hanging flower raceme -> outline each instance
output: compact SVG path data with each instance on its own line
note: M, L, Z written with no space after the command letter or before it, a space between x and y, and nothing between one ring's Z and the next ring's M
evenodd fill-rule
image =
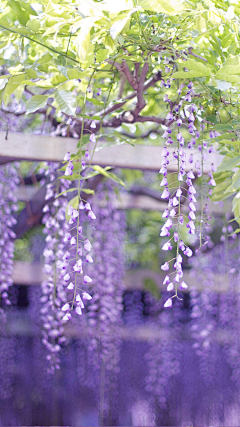
M154 316L154 320L149 320L151 330L154 331L156 338L150 340L149 345L149 349L146 355L146 358L148 366L148 374L146 378L146 390L151 393L151 395L155 397L157 403L161 409L165 409L169 400L171 391L171 386L170 386L172 378L180 373L181 366L182 348L179 337L181 327L180 323L181 315L181 307L179 307L179 302L175 304L172 311L168 311L162 310L162 301L158 302L149 294L150 304L150 313Z
M172 261L174 261L173 267L175 271L175 277L171 281L169 273L165 278L164 283L167 287L167 291L174 291L174 294L165 302L165 307L172 307L172 297L178 297L178 289L182 290L187 289L187 285L182 278L183 277L182 264L182 254L188 257L192 256L193 252L183 241L183 226L187 228L189 234L198 237L196 233L196 189L194 185L195 176L202 177L202 193L204 181L203 170L204 163L207 159L207 152L211 152L207 144L203 140L198 146L198 151L190 154L189 163L194 165L197 173L192 169L186 171L187 154L185 150L185 141L182 133L181 128L187 126L188 132L190 136L190 140L187 145L189 149L195 150L197 141L204 130L204 124L200 124L199 129L197 129L197 121L201 122L201 110L191 101L195 94L192 81L187 86L181 85L178 90L179 99L175 102L171 102L169 98L164 95L164 102L169 103L170 111L166 116L167 126L163 136L166 140L166 144L162 151L162 165L159 172L164 176L160 185L164 187L161 198L168 201L168 206L163 213L163 217L166 221L161 230L160 236L170 238L167 242L163 244L162 249L165 251L172 250L172 238L177 245L176 256ZM168 181L168 169L172 161L177 163L178 173L177 180L179 185L170 188ZM202 227L205 220L208 226L209 217L207 204L201 212L199 241L201 247L202 235ZM184 216L182 212L182 206L187 198L188 200L188 208L187 221L184 221ZM208 175L210 179L208 183L211 186L216 186L213 176L214 166L212 165ZM169 263L166 263L161 266L162 271L166 271L170 269ZM195 155L199 155L200 152L200 160L198 159L194 162ZM167 147L173 144L178 147L173 149ZM211 194L211 188L208 193ZM203 205L203 196L201 199Z
M101 410L105 414L109 411L114 412L116 407L111 407L112 398L117 396L118 389L117 384L117 375L119 371L120 352L123 305L123 298L124 286L123 282L124 272L124 254L123 250L125 233L125 216L123 211L119 211L114 208L112 201L115 195L113 186L108 181L98 188L98 193L94 201L94 211L96 214L93 248L94 266L91 262L90 254L87 255L89 261L88 266L88 271L95 285L89 284L93 297L91 303L88 308L87 318L88 322L88 348L94 358L94 370L97 374L100 370L102 375L104 375L104 382L101 386L104 390L104 404L101 402ZM86 242L85 247L90 250L90 242Z
M223 243L216 246L206 254L199 252L197 256L192 258L191 263L192 268L191 273L192 277L197 277L202 289L192 289L190 293L190 301L191 311L190 316L192 320L190 325L193 342L193 347L199 358L200 364L200 372L208 382L214 382L217 369L216 355L223 349L227 360L232 370L232 378L240 384L240 366L238 354L239 354L239 344L237 340L232 338L238 335L239 327L239 275L238 263L239 257L239 239L236 240L234 234L227 239L227 233L231 232L231 227L228 231L224 225L223 230L225 240L222 239ZM219 292L219 284L225 288Z
M164 187L161 198L168 201L168 206L163 213L163 217L166 221L161 230L160 236L166 236L171 238L161 247L165 251L172 250L172 238L177 245L177 252L173 266L175 272L175 276L172 281L168 274L164 281L168 291L174 291L174 295L166 301L164 307L172 307L172 297L178 296L178 289L182 290L187 288L187 284L183 280L182 263L183 259L180 251L188 257L192 256L192 251L183 242L181 236L181 228L184 224L184 219L181 212L182 198L185 192L185 181L188 188L189 210L187 227L190 234L195 234L195 205L196 199L194 195L196 191L191 180L195 178L193 171L189 171L186 175L186 153L184 149L185 141L181 131L181 126L183 126L183 118L186 122L186 115L188 118L188 130L192 135L196 129L194 125L195 118L194 114L195 108L191 103L192 82L188 86L186 96L181 96L183 85L178 89L179 100L173 105L168 98L164 98L165 102L169 102L169 106L173 109L167 114L166 119L170 122L163 135L166 140L166 145L162 151L162 165L159 172L164 176L160 185ZM168 183L167 177L170 154L168 146L174 144L178 147L172 153L172 160L177 161L178 169L178 175L177 177L178 185L171 194ZM163 271L169 270L169 263L165 263L161 267ZM175 139L173 135L174 128L177 124L177 134Z
M59 179L57 174L58 166L48 162L45 174L49 179L45 198L46 204L43 209L44 215L43 220L46 245L44 251L44 268L47 278L42 284L42 294L41 301L44 305L41 311L43 326L43 343L49 352L47 357L50 365L49 372L53 372L60 367L59 353L61 349L61 345L67 341L64 335L64 325L71 317L71 307L78 314L82 314L82 310L84 306L83 300L91 298L89 294L84 291L80 297L80 292L77 291L77 282L74 284L76 274L83 274L82 261L82 249L78 246L77 255L77 260L75 254L77 242L76 231L71 225L75 223L78 216L78 210L68 204L67 195L66 191L69 186L69 181L63 179ZM78 225L77 234L82 237L82 227ZM86 254L89 250L89 241L85 238ZM91 280L88 276L84 276L84 284ZM66 211L68 205L69 222L66 221ZM69 302L73 292L74 289L74 295L71 301Z
M66 273L63 278L66 284L68 290L72 291L72 299L62 306L62 310L65 314L62 320L67 321L71 318L71 311L74 310L79 315L81 315L84 304L83 300L90 300L91 296L83 290L86 287L92 282L92 278L86 273L85 268L88 263L93 263L93 259L90 252L91 252L92 246L87 236L84 236L83 227L80 217L83 218L81 213L86 212L84 218L87 218L91 222L97 219L92 209L90 203L82 200L80 195L81 191L82 180L81 171L87 172L86 165L86 160L89 160L90 156L88 150L85 151L85 159L83 159L81 149L77 153L81 158L81 163L76 156L71 156L69 152L67 152L64 158L65 164L65 175L64 180L68 180L72 176L75 166L78 182L78 195L68 203L67 209L68 223L70 230L65 233L64 238L64 242L68 242L70 246L69 250L64 255L64 261L67 266L71 265L68 260L70 256L72 261L72 271ZM96 137L94 133L91 133L89 137L89 142L96 144ZM90 129L96 129L96 125L93 120L90 125ZM80 287L78 283L79 279L78 275L82 277L82 286Z
M14 247L14 239L16 236L12 229L12 228L17 222L13 214L18 210L16 194L15 194L17 186L19 183L18 173L17 172L19 165L10 163L0 167L0 210L1 214L0 229L0 261L1 265L0 280L0 294L1 304L3 307L11 304L9 297L9 289L13 284L12 275L13 269Z
M43 232L46 236L45 240L46 244L43 254L44 258L44 269L47 279L41 284L42 294L40 301L44 304L41 310L41 314L43 325L43 337L42 341L49 353L46 358L49 360L49 372L53 373L55 369L60 369L60 364L59 353L61 349L61 345L67 340L64 334L64 314L61 309L61 305L67 303L67 293L65 287L64 275L67 265L62 265L64 262L63 255L69 247L69 243L64 241L64 231L68 231L69 228L65 220L65 212L67 204L67 199L65 194L57 198L58 194L66 190L69 185L68 181L62 180L58 180L57 175L58 165L51 163L46 164L45 176L50 178L46 188L46 193L45 197L46 203L43 209L44 214L43 219L44 228Z
M114 192L111 183L105 183L99 192L96 201L97 204L95 208L97 215L97 219L95 223L96 230L94 234L95 238L93 245L93 250L95 262L94 268L89 269L94 280L92 304L89 307L88 320L89 318L89 333L92 338L90 346L92 350L95 349L99 358L104 362L107 370L118 371L120 336L121 320L123 308L122 302L124 287L123 281L124 271L124 258L123 251L125 231L125 218L124 213L115 209L112 202Z

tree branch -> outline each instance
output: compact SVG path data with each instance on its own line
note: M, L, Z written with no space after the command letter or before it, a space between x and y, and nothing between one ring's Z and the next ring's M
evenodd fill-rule
M205 62L208 62L207 59L206 59L199 55L194 53L193 51L193 47L189 47L191 48L188 48L188 51L189 55L193 56Z
M122 64L120 64L111 60L108 60L107 62L112 65L114 65L117 69L119 71L123 72L125 75L129 83L133 88L133 89L137 90L138 86L138 84L134 78L125 60L122 60Z
M169 121L164 118L157 117L153 116L137 116L135 120L135 122L153 122L158 123L164 125L169 125L170 123Z
M146 62L143 67L141 72L138 84L137 92L137 96L138 102L135 108L132 113L133 113L134 117L137 117L142 109L144 108L146 104L143 95L144 89L144 85L147 73L149 69L149 64Z
M120 75L121 75L120 80L120 84L118 96L118 99L121 99L124 91L125 85L127 78L126 80L126 76L125 74L121 72Z
M125 98L121 101L113 105L105 110L103 110L95 114L97 116L107 115L118 109L119 109L128 101L132 99L137 96L137 92L135 91L130 94ZM143 91L147 90L150 87L155 85L155 83L156 83L162 79L162 75L160 71L155 74L154 74L152 78L147 81L143 88Z
M155 133L159 135L160 135L160 132L157 130L158 126L156 128L148 130L147 132L138 136L134 135L135 134L130 134L126 132L121 132L121 136L122 135L128 138L135 139L144 139L148 137L151 133Z

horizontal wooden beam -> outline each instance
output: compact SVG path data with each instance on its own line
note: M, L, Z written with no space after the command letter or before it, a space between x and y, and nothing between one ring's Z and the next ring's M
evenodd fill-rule
M18 261L16 261L14 265L13 276L13 282L17 285L40 285L42 281L46 279L46 276L43 272L43 266L39 263L33 263ZM149 279L155 283L159 290L166 288L162 285L165 275L163 272L159 273L148 269L134 269L126 272L124 282L127 290L140 289L147 289ZM184 271L184 280L189 286L187 292L194 289L201 291L206 288L200 280L188 271ZM227 291L229 287L228 275L215 274L215 286L211 289L219 293Z
M135 195L127 192L125 193L121 193L112 200L113 204L116 209L131 209L152 210L156 210L162 212L166 209L167 205L165 201L159 201L151 197L143 195ZM28 202L35 196L36 196L39 189L39 187L28 185L21 185L17 187L17 191L16 195L19 201ZM221 215L232 210L231 202L225 200L221 209L220 209L218 203L210 202L208 204L209 208L209 212L215 215ZM183 205L181 209L182 213L188 213L188 206ZM198 202L196 206L198 212L202 211L201 210L201 206ZM101 201L101 206L105 206L104 200ZM114 198L115 192L113 196Z
M27 202L31 200L37 193L39 189L39 187L38 186L28 185L19 185L16 190L16 196L19 201Z
M135 325L133 326L129 325L119 326L118 332L121 339L125 341L137 341L144 342L149 340L162 339L167 340L170 342L177 339L174 333L169 333L169 328L161 327L160 329L157 323L149 325ZM7 322L4 334L6 336L21 336L36 337L36 329L34 324L30 321L28 316L22 313L20 318L16 320L14 317ZM235 336L230 329L223 329L218 327L210 337L211 341L223 344L226 343L230 343L235 340ZM65 329L64 334L70 339L74 339L78 338L81 339L88 336L88 331L85 329L79 328L69 323L65 325ZM177 338L181 341L192 341L193 339L189 330L184 324L178 332ZM94 336L94 332L98 338L105 336L98 328L94 331L94 327L90 327ZM86 313L84 309L83 317ZM39 329L39 335L41 332Z
M72 138L54 137L43 135L37 135L14 133L9 132L7 141L5 132L0 132L0 159L2 158L4 162L8 159L13 160L46 161L61 162L67 152L75 153L77 148L77 141ZM159 146L154 146L138 145L132 146L128 144L115 145L111 146L106 143L101 142L94 153L92 163L97 164L104 167L109 166L122 168L139 169L155 171L159 171L161 163L161 155L163 147ZM212 162L217 168L221 163L223 157L216 153L212 153L208 155L208 163L204 168L205 173L209 170L209 166ZM201 160L201 153L197 150L193 150L185 149L187 154L186 171L194 167L194 163L189 162L190 153L194 155L194 160ZM169 171L177 171L177 160L171 160L168 166ZM174 147L169 147L170 152L174 151ZM89 146L90 149L94 146Z

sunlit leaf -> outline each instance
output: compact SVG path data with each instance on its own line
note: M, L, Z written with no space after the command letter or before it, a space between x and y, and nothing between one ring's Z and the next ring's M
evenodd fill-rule
M90 167L94 170L101 174L107 178L108 178L118 183L123 186L125 186L124 182L118 177L113 173L109 172L105 169L100 166L96 165Z
M47 100L48 102L49 95L35 95L27 102L26 107L26 112L27 114L32 113L40 109L45 107L47 104Z
M219 167L218 166L217 173L227 171L231 171L234 167L238 165L240 161L240 155L233 157L225 157L223 160L223 161Z
M211 70L202 63L202 62L191 59L188 59L188 60L184 62L184 67L192 71L200 72L202 76L210 76L211 74Z
M55 98L60 108L60 110L68 115L74 115L75 113L75 98L72 92L69 92L65 90L60 90L55 92Z

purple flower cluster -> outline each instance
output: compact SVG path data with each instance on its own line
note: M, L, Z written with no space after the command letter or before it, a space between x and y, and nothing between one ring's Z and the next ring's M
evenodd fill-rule
M179 341L179 336L181 325L179 321L181 316L181 311L179 306L179 302L175 304L172 311L168 311L162 310L162 301L158 302L151 296L151 313L155 317L149 321L152 332L153 331L156 338L151 339L146 357L148 368L148 373L146 377L146 390L151 394L152 398L154 395L161 409L166 409L168 400L169 400L170 390L169 384L172 378L180 373L181 365L181 361L182 347ZM168 333L170 329L172 333Z
M17 199L15 193L17 186L19 183L18 172L17 172L19 165L10 163L0 167L0 210L1 214L0 229L0 262L1 266L0 279L0 297L2 301L2 304L7 306L11 304L9 297L9 287L13 285L12 272L13 272L14 244L14 239L16 236L12 229L13 225L15 225L17 221L14 217L14 213L18 210Z
M83 274L82 248L78 247L77 252L77 259L74 261L77 243L78 238L72 233L71 225L75 223L78 216L78 211L68 204L67 195L66 191L69 186L69 181L62 179L58 179L57 171L58 165L49 162L45 174L49 179L45 198L46 204L43 209L44 215L43 220L46 245L43 253L44 259L44 268L47 278L42 284L42 294L41 301L44 305L41 310L43 325L43 343L49 351L47 358L50 364L49 372L53 373L55 369L59 369L59 358L58 354L61 349L61 345L67 340L64 334L64 325L71 317L70 311L74 308L76 313L80 315L84 306L83 299L92 299L87 292L83 292L81 296L77 288L77 281L73 282L76 274ZM86 262L93 262L89 253L91 249L91 245L88 239L84 239L84 249L86 253ZM77 232L81 239L83 238L82 233L82 228L78 223ZM84 275L84 283L91 281L90 276ZM69 303L70 293L74 289L74 295L73 300ZM68 224L65 217L66 209L68 210L69 219ZM80 209L86 209L85 204Z
M191 273L194 277L198 277L199 284L202 284L202 290L193 289L190 293L191 317L191 333L193 340L193 347L200 360L200 366L205 367L202 370L204 375L212 378L213 382L213 375L206 369L206 365L210 366L213 361L213 351L216 344L216 339L223 346L226 358L232 370L232 378L240 384L240 371L239 354L240 348L238 342L234 337L238 335L239 327L239 299L237 290L239 286L239 270L238 266L239 258L239 241L234 235L229 240L225 239L223 243L214 247L207 254L201 253L191 260L192 268ZM227 232L227 228L223 227L223 232ZM225 288L221 290L222 285Z
M169 103L170 111L166 117L168 125L162 137L166 139L166 145L162 151L162 163L160 172L163 176L160 186L164 187L161 198L168 201L168 206L163 215L166 221L161 230L160 235L170 237L173 230L172 236L167 242L163 244L162 250L167 251L172 249L171 239L177 244L177 253L173 267L176 271L172 282L169 275L166 276L163 283L167 286L168 291L175 291L174 295L166 301L164 307L172 307L172 297L177 296L177 289L187 289L187 284L182 279L183 275L182 268L182 258L180 250L188 257L192 257L192 252L190 248L185 245L181 237L182 233L181 228L184 224L184 218L181 212L181 206L185 182L188 187L189 213L188 218L189 220L186 225L188 229L189 234L195 235L196 206L195 208L196 199L195 196L196 192L192 181L195 177L192 169L186 174L186 152L184 149L185 141L181 131L182 121L188 119L188 130L191 135L195 135L196 128L194 124L196 118L195 115L198 107L191 103L193 90L193 85L191 81L187 87L187 93L181 96L184 85L179 88L178 93L180 100L173 105L168 97L164 96L164 101ZM178 185L172 193L170 193L167 176L168 170L170 151L166 146L174 144L174 137L172 134L176 123L178 128L176 139L177 148L172 153L173 157L173 161L177 160L178 168ZM160 267L164 271L169 270L169 263L167 262ZM186 175L186 181L184 180Z
M197 121L201 121L199 108L191 101L195 94L192 81L187 86L181 85L178 90L179 100L175 103L170 100L167 95L164 95L164 101L169 104L170 110L166 117L167 126L162 137L166 140L165 146L162 151L162 164L159 172L164 176L159 186L164 187L161 198L168 201L168 206L163 215L166 221L161 230L160 236L171 238L163 244L162 250L172 250L172 238L177 245L177 253L173 267L177 271L174 279L170 281L170 275L166 276L164 282L167 286L167 291L174 291L174 295L166 301L165 307L172 307L172 297L177 297L177 289L187 289L186 283L180 279L183 277L182 268L182 258L180 251L188 257L192 257L192 251L183 241L183 229L184 223L190 235L196 235L196 190L193 181L196 177L193 168L187 171L186 170L187 155L184 149L185 143L181 130L181 126L187 125L190 139L187 145L189 149L194 149L200 136L200 129L203 133L204 127L203 123L197 130ZM208 148L208 142L202 141L198 146L198 157L200 152L200 161L196 159L194 167L197 172L197 176L203 179L203 168L204 162L207 158L207 152L212 152L212 146ZM178 170L178 187L169 188L168 179L168 170L170 162L170 153L172 151L173 161L177 160ZM184 222L184 216L181 209L185 199L188 199L188 220ZM214 165L212 165L208 175L210 179L208 183L211 187L216 185L213 177ZM200 220L200 247L202 239L202 232L203 214ZM164 271L170 270L169 263L167 262L160 267ZM190 156L189 161L190 165L194 163L194 152ZM205 210L201 212L209 219L207 212L208 208L206 204ZM167 147L174 144L178 146L173 150ZM214 133L214 137L219 135L218 132ZM208 193L211 194L211 188Z
M67 177L73 175L74 168L74 164L77 164L78 167L78 159L73 160L72 161L70 151L69 153L68 151L64 157L64 161L66 162L65 171L64 175ZM88 150L86 150L85 153L85 159L81 159L81 164L82 170L85 170L86 166L86 159L88 160L90 159L90 155ZM96 137L94 133L91 133L89 137L89 142L95 144L96 142ZM92 121L90 125L91 130L92 129L96 129L96 125L94 121Z
M94 234L95 238L93 245L93 250L95 262L94 270L91 267L91 274L95 283L92 288L93 296L92 303L89 307L88 317L89 329L89 333L91 338L90 349L95 350L97 355L104 364L107 370L110 370L116 373L119 369L119 355L121 339L120 336L120 331L122 320L124 283L123 285L124 269L124 252L123 252L125 232L125 216L123 212L115 209L112 202L115 194L111 184L107 182L99 189L95 207L97 218L95 224L96 230Z

